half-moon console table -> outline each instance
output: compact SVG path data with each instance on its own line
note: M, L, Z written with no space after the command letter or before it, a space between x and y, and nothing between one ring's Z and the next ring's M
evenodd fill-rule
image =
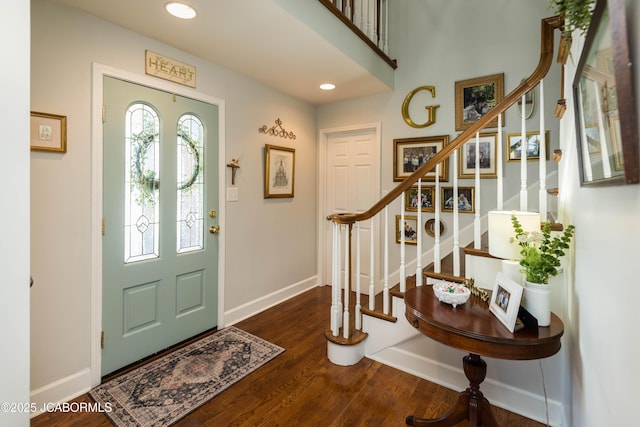
M529 360L545 358L557 353L561 347L560 339L564 331L563 322L552 312L550 326L533 329L525 328L512 333L489 311L488 304L477 297L472 295L468 302L456 307L441 302L436 298L431 285L425 285L407 290L404 296L407 320L423 334L443 344L468 352L467 356L463 357L463 366L465 374L470 383L469 387L459 395L458 401L449 413L434 419L419 418L412 415L406 418L406 424L416 426L451 426L467 419L472 426L498 427L489 402L480 390L480 384L486 377L486 363L480 356L512 360Z

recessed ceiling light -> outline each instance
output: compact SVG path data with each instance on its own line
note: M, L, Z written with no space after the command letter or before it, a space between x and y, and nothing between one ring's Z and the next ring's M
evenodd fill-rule
M176 2L170 2L165 5L166 10L172 15L179 18L184 19L191 19L195 17L197 13L195 9L187 4Z
M320 87L323 90L332 90L336 88L335 84L329 83L323 83L325 84L321 84Z

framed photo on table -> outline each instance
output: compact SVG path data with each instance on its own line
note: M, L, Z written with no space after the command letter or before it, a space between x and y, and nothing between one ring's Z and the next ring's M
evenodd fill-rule
M32 111L30 125L30 147L32 151L45 151L66 153L66 116L36 112Z
M402 181L431 159L436 153L442 150L445 146L449 144L449 135L443 135L441 136L418 137L412 138L394 139L394 154L393 177L393 181ZM448 181L448 159L444 159L440 164L439 181ZM423 176L423 181L435 181L435 168Z
M491 297L489 308L492 313L505 325L510 332L514 332L520 304L523 292L523 287L505 276L500 272L498 272Z
M491 133L480 133L478 142L480 178L497 178L497 169L496 165L497 159L496 146L497 132ZM459 178L475 178L476 166L476 138L474 137L462 145L460 154L458 157L459 161L458 174Z
M482 117L498 103L504 98L504 73L492 75L455 82L455 130L460 131L465 130ZM490 122L487 127L498 127L498 117ZM502 113L502 124L505 125L505 117Z
M265 148L264 187L264 198L294 198L295 165L295 149L291 148L275 146L267 144Z

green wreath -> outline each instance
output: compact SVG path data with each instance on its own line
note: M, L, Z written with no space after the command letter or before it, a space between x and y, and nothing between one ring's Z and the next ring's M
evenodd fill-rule
M133 154L132 181L132 185L137 186L140 191L141 195L139 202L141 204L149 203L154 204L154 193L160 186L160 182L153 170L144 171L144 163L149 149L153 144L158 134L156 133L142 131L140 133L133 135L132 142L134 146ZM183 129L178 129L178 136L185 141L189 151L194 157L194 165L191 171L189 178L178 186L178 190L188 190L195 182L200 172L200 153L196 144Z

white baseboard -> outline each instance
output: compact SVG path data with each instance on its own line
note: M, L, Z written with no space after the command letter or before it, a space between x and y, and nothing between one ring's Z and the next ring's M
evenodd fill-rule
M46 405L67 402L87 392L91 389L91 372L90 368L86 368L78 372L31 391L30 396L31 403L38 409L31 412L30 417L32 418L42 413L42 408Z
M390 347L367 357L379 362L456 391L462 391L468 387L468 382L462 369L445 364L396 347ZM536 421L546 424L544 396L540 396L487 378L481 385L481 389L492 405L499 407ZM549 420L549 425L559 427L563 425L564 416L562 404L554 400L548 400Z
M272 293L240 306L224 312L224 324L218 327L229 326L254 315L280 303L312 288L318 286L318 276L315 275Z

